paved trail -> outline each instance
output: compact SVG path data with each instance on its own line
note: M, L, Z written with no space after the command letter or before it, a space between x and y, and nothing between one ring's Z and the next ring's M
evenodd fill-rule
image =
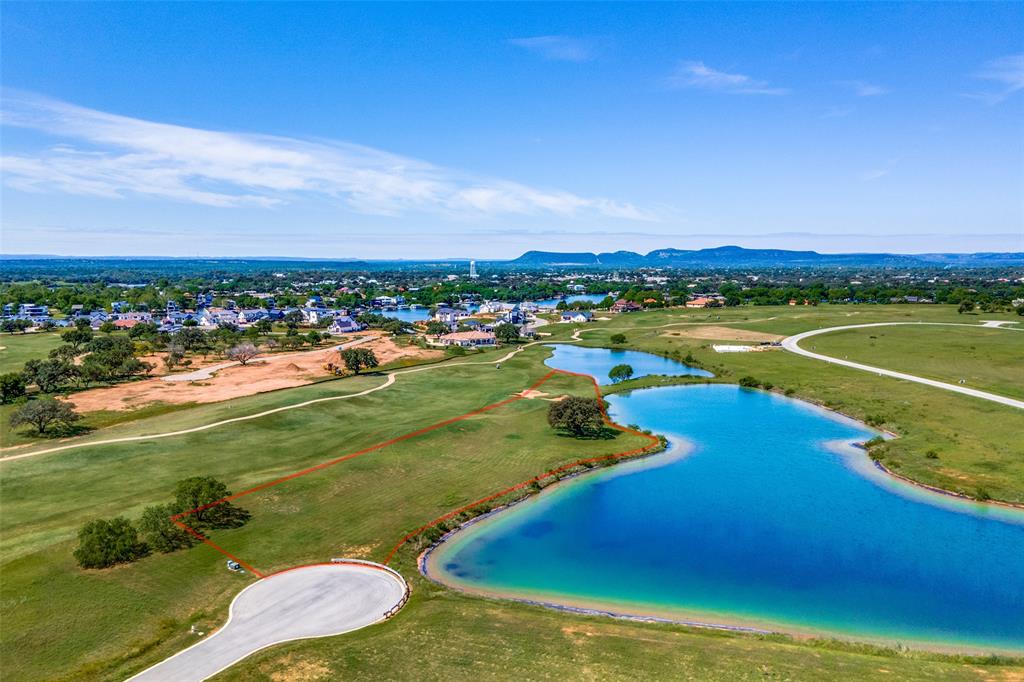
M445 363L412 368L389 373L385 381L380 385L355 393L315 399L271 409L249 415L227 419L195 427L150 435L130 436L93 441L73 443L51 448L2 457L0 463L68 450L100 445L145 441L190 434L230 424L256 419L277 413L305 407L315 404L361 397L387 388L394 384L398 375L434 370L457 366L497 364L509 360L527 347L542 342L533 342L520 347L497 359L478 362Z
M338 635L368 626L384 619L388 613L403 604L407 591L406 583L399 574L381 565L368 562L348 562L305 566L268 576L244 588L232 602L228 621L223 627L190 647L129 679L139 682L201 682L261 649L287 641Z
M806 350L798 345L801 341L814 336L842 330L903 325L916 325L1000 328L1010 332L1023 330L988 324L984 325L956 323L904 322L883 322L838 326L808 331L788 337L782 341L783 348L796 354L851 368L913 382L982 399L1020 409L1024 409L1024 401L1014 399L956 384L952 384L904 373L837 358Z

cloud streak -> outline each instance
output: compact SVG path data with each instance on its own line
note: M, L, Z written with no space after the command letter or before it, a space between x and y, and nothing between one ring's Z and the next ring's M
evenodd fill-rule
M839 81L839 84L851 89L856 96L863 97L870 97L888 94L889 90L881 86L873 84L860 80Z
M782 95L790 93L788 89L771 86L767 81L755 79L747 75L722 71L707 66L701 61L684 61L679 64L676 69L665 81L668 86L674 88L688 88L708 90L732 94L767 95Z
M990 81L1002 87L997 91L982 93L970 93L965 96L983 101L989 104L997 104L1024 89L1024 53L1006 56L987 62L980 71L975 74L976 78Z
M365 146L339 141L309 141L288 137L213 131L143 120L94 110L26 93L4 91L1 124L40 131L63 141L36 152L8 154L0 158L6 185L25 192L57 192L114 199L132 196L150 197L223 208L249 206L269 208L311 199L335 201L358 213L394 216L418 212L438 214L455 219L472 219L503 215L552 215L570 218L600 217L639 221L657 220L657 215L625 202L581 196L566 191L542 189L503 179L485 178Z
M589 42L576 38L560 35L539 36L511 39L506 41L511 45L525 49L549 60L577 62L584 62L593 60L596 56L594 46Z

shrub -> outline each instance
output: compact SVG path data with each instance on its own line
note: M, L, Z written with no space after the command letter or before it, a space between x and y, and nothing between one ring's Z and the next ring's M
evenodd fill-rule
M625 335L621 333L617 333L610 336L610 342L617 345L624 344L627 340Z
M939 459L939 456L936 450L933 449L926 452L925 457L929 459Z
M81 568L105 568L120 563L132 562L144 556L148 550L145 544L139 541L136 529L123 516L108 520L103 519L95 520L88 523L79 531L79 546L74 552L74 556Z
M740 378L738 382L740 386L750 388L755 388L760 385L758 381L754 378L750 376L745 376Z
M146 508L139 521L139 530L146 542L152 549L162 552L170 552L178 549L191 547L196 541L195 537L172 522L169 518L178 511L171 505L154 505Z

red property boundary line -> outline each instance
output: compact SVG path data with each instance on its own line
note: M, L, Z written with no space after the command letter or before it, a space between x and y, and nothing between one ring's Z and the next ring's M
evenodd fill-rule
M408 540L433 526L448 520L468 510L577 466L606 460L617 459L643 454L661 443L657 437L615 423L607 415L598 383L593 376L554 368L520 394L410 432L365 448L321 463L270 481L170 517L172 523L243 567L258 577L263 578L268 576L215 543L202 533L182 521L185 517L312 473L433 431L469 418L524 399L526 392L536 390L555 375L564 375L584 378L590 381L598 399L603 423L610 428L650 440L651 444L637 449L574 461L551 470L452 511L405 535L390 551L383 563L388 565L396 553Z

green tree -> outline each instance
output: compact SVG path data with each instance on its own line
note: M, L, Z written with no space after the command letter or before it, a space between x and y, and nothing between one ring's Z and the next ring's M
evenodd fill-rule
M346 350L342 351L341 356L346 367L355 374L359 374L362 369L378 367L379 362L372 350L364 348L351 348Z
M84 328L75 328L66 330L61 333L61 339L66 343L73 347L75 351L79 351L81 347L92 340L93 334L90 328L87 326Z
M630 379L633 375L634 371L630 365L626 364L618 364L611 369L608 375L611 380L616 383L621 381Z
M617 333L610 336L610 340L612 344L620 345L626 343L626 336L621 333Z
M426 334L433 336L439 336L450 333L450 329L449 325L443 322L434 320L436 321L430 321L426 326Z
M243 525L249 518L248 512L223 500L232 494L224 483L208 476L197 476L180 480L175 487L175 507L183 512L192 512L180 518L182 522L196 527L227 528Z
M0 403L4 404L8 404L25 395L26 391L26 382L24 376L16 372L11 372L0 375Z
M192 546L196 540L194 536L171 521L170 517L177 513L173 505L156 505L145 508L138 524L138 529L145 541L152 549L165 553Z
M272 322L268 319L263 318L259 320L253 324L252 328L256 329L260 335L265 335L271 333L273 326Z
M111 334L116 331L117 327L109 320L103 322L99 327L99 332L106 334Z
M553 428L566 430L577 438L599 434L603 427L602 413L597 399L572 396L551 404L548 411L548 422Z
M74 556L81 568L105 568L120 563L133 562L147 553L147 547L139 540L137 530L122 516L110 520L98 519L88 523L78 532L79 546L74 552Z
M43 434L52 425L68 426L83 417L75 412L71 404L48 397L47 397L25 403L11 414L9 422L13 429L23 425L30 425L34 427L38 434Z
M973 312L975 305L972 301L964 300L959 304L958 311L959 314L962 314L966 312Z
M62 360L42 360L35 359L27 361L22 372L27 383L36 384L43 393L51 393L60 389L62 385L78 376L78 369L69 362Z
M509 344L517 342L520 337L519 329L514 325L510 323L504 323L497 325L494 329L495 338L502 343Z

